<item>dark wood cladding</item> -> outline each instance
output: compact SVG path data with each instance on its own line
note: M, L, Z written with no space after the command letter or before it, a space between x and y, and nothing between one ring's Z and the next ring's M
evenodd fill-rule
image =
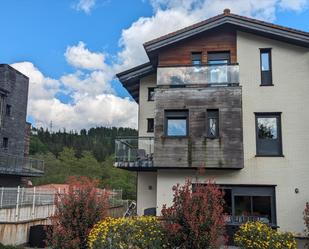
M234 29L227 27L223 27L223 28L212 30L196 36L194 38L183 41L163 49L159 53L158 66L168 66L187 65L191 64L191 52L202 52L202 63L207 63L207 52L226 51L230 51L231 63L237 63L236 38L236 32Z
M159 88L156 90L155 113L155 133L154 164L157 167L200 167L230 169L239 169L243 168L243 146L242 123L242 94L241 87L210 87L206 88L186 88L182 89L178 88ZM183 110L189 110L189 137L177 138L168 137L164 135L164 110ZM219 109L219 138L213 139L207 137L207 109Z

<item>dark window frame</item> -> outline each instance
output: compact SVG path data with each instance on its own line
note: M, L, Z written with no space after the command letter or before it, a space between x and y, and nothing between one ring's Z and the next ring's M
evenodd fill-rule
M6 111L6 116L11 116L11 112L12 106L8 104L6 105L6 109L5 113Z
M207 117L206 116L207 124L207 138L215 139L219 138L220 134L220 114L219 109L207 109L206 113ZM213 118L217 119L216 133L215 135L211 135L210 132L210 119Z
M147 132L150 132L148 133L153 132L154 132L154 118L147 118ZM150 126L151 123L152 121L152 126L151 130L150 128L151 124Z
M8 149L9 145L9 139L7 137L3 137L2 145L3 149Z
M283 153L282 142L282 135L281 112L255 112L255 123L256 143L256 157L284 157ZM260 139L258 133L259 132L258 127L258 118L276 118L277 132L277 140L278 152L276 153L261 153L261 148L258 147L262 145L259 142Z
M227 224L237 225L241 225L242 223L235 221L236 215L236 208L235 197L238 196L246 196L251 198L252 200L252 197L270 197L271 202L270 205L271 219L269 224L273 227L277 227L277 222L276 199L276 185L258 185L238 184L219 184L218 186L223 192L226 190L230 190L231 192L230 198L231 198L230 202L231 202L231 215L231 219ZM200 183L192 183L192 190L194 193L195 189L195 186ZM202 184L205 185L207 184L203 183Z
M208 51L207 54L207 65L212 66L227 65L231 64L231 51L227 50L223 50L225 51ZM223 63L213 64L209 63L212 61L219 61L221 60L227 60L227 63Z
M202 61L203 55L204 54L200 51L193 51L195 52L191 52L191 64L195 66L199 66L203 64L203 59ZM195 55L199 55L199 60L198 60L194 58ZM196 64L195 65L194 61L198 61L201 63Z
M152 100L151 95L150 93L153 92L154 95L155 91L155 87L148 87L148 99L146 100L150 101L154 101L154 96Z
M272 48L260 48L260 69L261 79L260 86L273 86L272 66ZM268 58L269 70L262 71L262 54L264 54L266 53L268 54ZM267 81L268 78L268 83Z
M164 113L164 135L167 137L183 138L189 136L189 110L185 109L180 109L182 110L165 110ZM186 134L184 135L168 135L168 121L169 119L173 120L174 119L185 119L186 121Z

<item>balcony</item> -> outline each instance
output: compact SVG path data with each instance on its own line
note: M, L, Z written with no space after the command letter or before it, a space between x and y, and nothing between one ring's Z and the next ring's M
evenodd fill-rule
M151 170L153 167L154 137L130 137L128 138L119 138L115 140L115 167L124 168L133 170L137 168L142 168L146 170Z
M221 86L231 86L239 84L239 64L230 64L228 65L202 65L196 66L162 67L158 67L157 72L157 86L175 86L198 85Z
M0 153L0 173L3 174L9 174L25 176L40 176L44 174L44 161L36 159L20 156L13 155L1 152Z

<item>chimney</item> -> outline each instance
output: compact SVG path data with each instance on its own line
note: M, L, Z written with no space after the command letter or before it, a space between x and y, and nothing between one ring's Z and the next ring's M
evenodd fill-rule
M227 8L225 10L224 8L223 14L228 15L230 14L230 10L231 9Z

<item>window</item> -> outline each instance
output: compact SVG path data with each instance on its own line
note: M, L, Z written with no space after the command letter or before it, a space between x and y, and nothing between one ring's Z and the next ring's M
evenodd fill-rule
M0 128L2 126L3 120L3 112L4 100L4 96L0 94Z
M257 155L266 156L282 156L282 151L281 128L281 113L256 113L256 141Z
M228 68L225 66L230 63L230 52L208 52L207 56L208 58L209 72L209 76L208 83L212 84L223 83L227 83L228 81Z
M272 222L272 213L271 196L236 196L234 197L235 205L235 214L234 221L237 222L242 223L248 221L253 221L258 220L264 223L268 224Z
M192 52L191 54L192 60L192 64L195 65L201 65L202 63L202 52Z
M148 88L148 101L154 101L155 89L156 88L150 87L152 88Z
M8 138L4 137L3 140L3 148L6 149L8 148Z
M259 186L249 185L245 186L237 185L221 185L220 187L224 194L224 203L223 208L226 215L225 220L228 223L236 224L243 223L250 221L260 221L267 224L276 225L276 211L275 186ZM194 192L196 184L191 185Z
M261 85L272 85L272 74L271 55L271 49L269 48L265 49L260 49L260 58L261 76Z
M218 138L219 136L219 110L217 109L208 109L207 112L207 136L210 138Z
M230 63L230 52L208 52L207 56L208 60L208 64L213 65L225 65Z
M6 105L6 114L7 116L11 116L11 105Z
M188 136L188 111L165 111L165 135L168 136L175 136L179 137L184 136Z
M147 132L154 132L154 119L152 118L148 118L147 121Z

